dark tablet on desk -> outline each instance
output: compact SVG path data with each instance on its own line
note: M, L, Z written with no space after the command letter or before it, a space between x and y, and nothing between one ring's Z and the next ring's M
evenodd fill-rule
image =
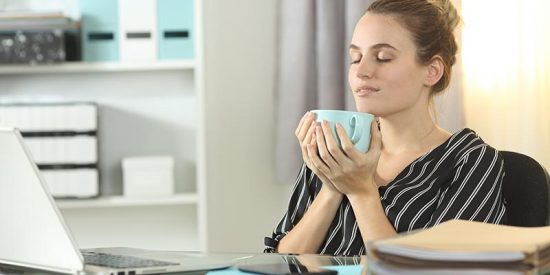
M335 275L339 272L332 270L325 269L314 267L316 268L309 268L305 266L296 264L288 263L280 263L278 264L269 264L247 265L239 266L238 269L244 272L260 274L269 275L278 275L301 274L324 275Z

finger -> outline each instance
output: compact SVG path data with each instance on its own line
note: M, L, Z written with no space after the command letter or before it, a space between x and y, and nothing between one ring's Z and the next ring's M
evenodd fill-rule
M320 158L330 167L337 167L339 163L335 160L330 152L330 150L327 146L326 141L327 136L322 129L322 127L318 126L317 125L316 132L316 141L319 153ZM329 135L333 135L330 132Z
M302 141L303 144L307 144L311 143L312 138L314 133L315 133L316 123L315 121L312 121L303 140Z
M313 146L314 151L317 152L317 156L318 154L318 147L317 143L316 134L317 133L313 132L312 137L312 139L310 143L309 144Z
M307 134L309 129L310 129L311 125L315 123L315 118L313 113L309 112L309 113L306 118L299 130L297 136L300 141L301 142L302 142Z
M309 164L310 162L308 155L307 148L306 146L311 143L312 140L315 133L315 122L313 121L310 126L306 135L304 138L304 140L300 140L300 145L304 162L306 162L306 164Z
M352 160L353 160L357 159L361 157L362 152L356 149L353 143L347 134L343 126L339 123L337 123L336 126L336 131L338 135L342 145L342 150L345 154L346 156Z
M306 119L309 114L309 112L306 112L302 117L300 120L298 125L295 131L295 135L298 136L299 133L302 126Z
M380 131L378 127L378 124L376 120L372 120L374 121L371 124L371 142L369 148L369 152L373 152L376 155L380 155L381 150L382 146L382 136Z
M311 162L314 167L314 169L319 171L320 172L324 175L326 175L330 173L330 169L323 161L318 155L316 150L313 145L307 145L308 155Z
M334 158L337 163L342 163L346 157L342 152L335 138L328 122L327 121L323 121L322 123L322 127L323 133L325 137L326 147L327 147L329 152L333 158Z

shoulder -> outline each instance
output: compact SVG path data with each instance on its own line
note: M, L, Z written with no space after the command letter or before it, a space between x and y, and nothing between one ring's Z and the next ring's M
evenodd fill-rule
M449 147L455 146L455 159L458 164L470 163L473 161L479 163L489 161L493 163L498 162L502 162L502 158L498 150L488 144L474 131L468 128L465 128L452 135L450 142Z

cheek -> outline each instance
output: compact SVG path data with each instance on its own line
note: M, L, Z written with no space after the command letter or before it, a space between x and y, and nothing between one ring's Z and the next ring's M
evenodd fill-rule
M421 77L415 69L401 67L397 69L392 70L384 74L384 80L388 86L387 87L395 93L400 94L406 94L419 89L422 87Z
M354 66L350 66L348 70L348 82L353 91L354 87L354 84L356 72L355 72L356 70L352 67Z

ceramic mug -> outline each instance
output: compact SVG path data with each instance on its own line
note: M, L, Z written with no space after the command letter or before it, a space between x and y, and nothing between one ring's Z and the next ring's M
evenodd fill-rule
M337 110L312 110L311 112L315 114L315 120L320 123L325 120L329 123L332 133L340 147L341 143L336 131L336 123L340 123L344 129L357 150L363 152L367 152L370 144L371 136L371 124L374 118L373 114L349 111Z

